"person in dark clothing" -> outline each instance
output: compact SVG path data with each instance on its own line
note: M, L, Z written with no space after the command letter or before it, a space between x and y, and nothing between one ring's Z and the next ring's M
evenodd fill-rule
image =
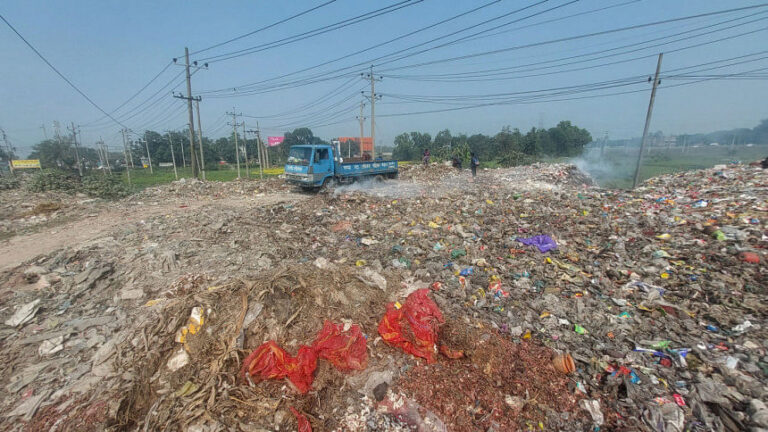
M452 166L457 169L460 170L462 169L462 163L460 159L456 156L453 156L452 161Z
M431 155L429 149L425 149L423 155L423 162L424 166L427 166L429 164L429 160Z
M479 160L475 154L475 152L471 153L471 158L470 165L473 177L476 177L476 172L477 168L479 165Z

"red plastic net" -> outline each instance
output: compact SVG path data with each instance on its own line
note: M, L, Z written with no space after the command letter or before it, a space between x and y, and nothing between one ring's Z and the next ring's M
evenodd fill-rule
M351 325L346 331L343 325L326 321L311 346L302 345L295 357L290 355L273 341L269 341L256 348L244 361L241 370L241 376L245 379L246 373L255 380L280 379L287 378L300 393L305 393L310 390L313 380L318 358L326 359L341 371L362 370L367 366L367 356L366 341L359 326Z

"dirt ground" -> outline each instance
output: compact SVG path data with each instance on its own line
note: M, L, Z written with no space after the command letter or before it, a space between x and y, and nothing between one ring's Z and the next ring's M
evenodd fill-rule
M0 242L0 345L0 430L126 430L245 431L296 430L302 414L315 431L701 430L737 430L762 426L768 367L766 328L768 174L740 165L653 179L634 192L600 190L571 165L546 165L482 171L477 178L443 165L407 167L397 181L359 183L316 195L297 192L276 179L263 182L180 182L149 189L119 201L88 200L82 197L2 191L3 238ZM271 340L292 356L311 343L327 320L347 329L356 324L364 336L368 354L364 370L342 371L320 357L309 392L301 393L289 379L261 380L241 374L243 360L260 345ZM425 288L446 318L438 327L437 362L428 363L386 343L378 328L388 304L400 308L409 294ZM540 234L550 235L557 248L544 253L520 240ZM555 359L569 354L574 362L570 370L557 369ZM407 315L406 338L423 323Z

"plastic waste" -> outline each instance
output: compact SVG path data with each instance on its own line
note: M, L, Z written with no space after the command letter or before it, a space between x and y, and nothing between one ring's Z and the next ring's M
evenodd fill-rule
M312 432L311 425L306 416L301 413L291 406L289 409L293 413L297 420L298 425L297 430L299 432Z
M604 422L604 417L601 410L600 406L600 402L597 400L592 400L582 399L579 404L590 414L592 418L593 424L597 426L601 426Z
M398 302L389 303L386 308L386 312L379 324L378 331L384 341L391 346L397 347L415 356L423 358L429 363L435 362L436 345L438 336L438 326L445 322L443 315L433 300L428 296L429 288L423 288L412 292L400 307Z
M539 235L528 238L519 238L516 240L526 245L532 245L536 246L541 253L545 253L551 250L557 249L557 244L550 236L546 235Z
M287 378L300 393L308 392L313 381L318 358L326 359L341 371L362 370L367 366L367 355L365 338L357 325L344 326L325 321L324 325L311 346L302 345L295 357L290 355L273 341L269 341L256 348L243 362L240 375L245 379L246 375L261 380Z
M185 343L188 335L195 335L203 326L205 319L202 307L193 307L186 325L180 328L175 335L175 341L178 343Z
M575 364L573 359L571 355L567 353L559 354L554 357L552 361L555 368L560 372L567 375L573 373L575 370Z

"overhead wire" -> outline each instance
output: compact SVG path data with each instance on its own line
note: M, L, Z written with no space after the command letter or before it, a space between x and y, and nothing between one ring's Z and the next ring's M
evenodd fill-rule
M706 36L752 23L766 20L768 17L764 17L755 20L700 34L617 53L605 55L589 59L585 59L553 65L522 69L529 66L538 65L569 59L578 58L583 55L572 56L511 67L468 72L464 76L460 73L452 74L433 75L434 79L424 75L414 77L405 75L383 75L389 78L405 80L443 82L471 82L476 81L483 82L544 76L590 69L624 63L655 57L656 54L645 55L588 66L527 75L507 76L511 74L517 74L536 71L589 62L659 47L699 37ZM721 38L694 44L666 51L668 53L678 52L753 34L768 30L768 28L762 27L761 28ZM585 54L583 56L589 56L647 43L653 41L691 32L687 31L638 43ZM501 78L488 78L495 76L506 76Z
M329 92L324 94L319 98L308 103L292 109L275 114L256 116L251 116L245 115L243 116L257 119L264 119L282 117L304 111L320 104L342 91L358 80L358 77L353 77L340 85Z
M169 63L165 65L162 69L143 86L126 100L117 107L111 111L113 115L136 97L143 91L148 87L168 69L173 63L171 60ZM95 123L101 121L107 117L101 117L101 118L88 123Z
M520 12L542 4L550 0L539 0L539 1L503 14L463 28L425 42L420 43L404 49L409 50L432 42L441 39L490 23L494 21ZM403 52L405 50L397 50L395 52L364 61L353 65L344 67L331 71L321 73L312 77L304 78L306 80L315 80L327 75L336 73L359 67ZM245 88L268 82L274 81L279 79L293 75L302 71L298 71L267 79L235 87L238 88ZM230 88L208 91L212 93L217 92L229 91L233 87L228 87ZM579 0L572 0L566 4L574 3Z
M44 56L1 14L0 17L17 36L64 81L93 106L112 120L119 125L125 127L122 123L115 119L111 114L104 110L101 106L97 104L68 78L62 73Z
M298 13L260 28L236 37L227 40L196 51L191 52L190 55L198 54L230 43L244 38L287 22L334 3L337 0L329 0L317 6L310 8Z
M414 115L447 112L501 105L551 102L602 97L635 93L647 91L647 89L632 90L602 94L567 98L545 99L545 97L559 96L588 91L603 90L625 86L627 83L618 83L614 84L596 85L602 83L593 83L586 85L584 89L579 89L575 86L571 89L566 89L551 94L497 101L493 101L479 104L470 105L448 108L406 112L402 113L381 114L379 117L395 117L407 115ZM729 74L724 75L730 77L737 76L742 73L750 74L756 72L768 70L768 66L744 72ZM669 86L665 86L668 88L711 80L716 78L710 78ZM719 68L728 67L738 64L742 64L750 61L746 61L718 67ZM678 68L678 70L686 69L700 66L695 65L682 68ZM647 83L646 79L631 84L638 84ZM755 61L763 59L763 58L750 60ZM711 70L715 68L707 68L706 70Z
M536 47L600 36L633 30L695 19L705 17L730 13L746 10L767 7L768 3L761 3L761 4L710 12L687 16L668 19L646 23L633 25L594 32L553 39L508 47L475 53L423 62L414 64L391 67L378 71L381 73L388 71L419 67L490 55Z
M202 58L197 61L212 63L231 59L260 52L303 40L322 34L352 25L408 7L421 3L426 0L404 0L397 3L351 18L346 19L333 24L324 26L302 33L259 45L218 55Z
M374 49L403 39L446 23L475 12L500 2L502 0L494 0L461 13L439 21L430 25L426 26L394 38L342 56L296 71L284 74L278 77L275 77L269 80L274 80L284 78L324 66Z
M512 71L531 66L535 66L568 60L598 55L626 48L630 48L678 36L687 34L763 14L768 13L768 11L759 11L748 15L730 19L703 26L698 27L663 36L653 38L609 48L557 58L512 66L460 72L433 74L412 74L408 75L383 73L382 75L388 78L399 79L425 79L436 78L434 79L472 76L470 77L492 75L496 72ZM702 36L744 25L762 20L763 18L710 32L695 36ZM630 53L653 47L663 46L665 44L658 44L616 54L617 55ZM670 42L676 42L689 39L690 38L682 38ZM605 56L587 60L590 61L608 57L610 56Z

